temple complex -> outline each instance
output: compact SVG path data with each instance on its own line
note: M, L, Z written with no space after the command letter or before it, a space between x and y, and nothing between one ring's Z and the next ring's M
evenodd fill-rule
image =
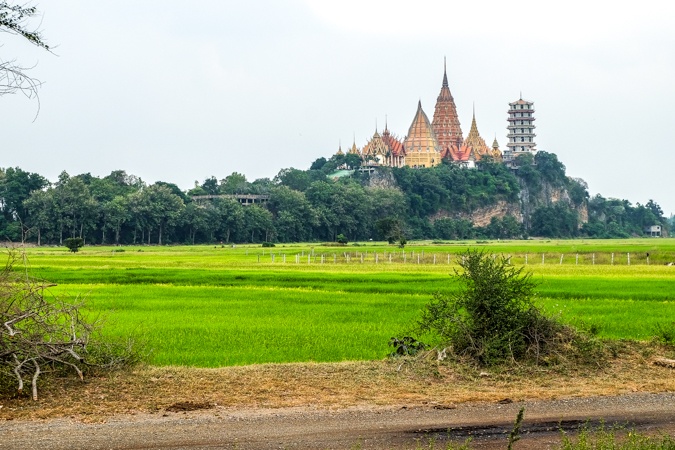
M347 153L360 155L363 162L362 166L373 168L378 166L397 167L407 166L416 168L431 167L438 165L444 160L463 167L472 168L484 157L489 157L497 161L502 161L511 166L518 155L525 153L536 154L536 145L534 141L534 112L533 103L522 99L509 103L508 120L508 138L507 149L502 156L496 137L491 148L479 134L474 107L471 125L468 135L464 139L453 96L450 91L445 63L441 90L437 98L432 122L428 119L419 100L415 115L405 138L400 139L390 132L386 124L381 135L377 130L360 151L356 145L356 139ZM340 146L337 155L344 155Z

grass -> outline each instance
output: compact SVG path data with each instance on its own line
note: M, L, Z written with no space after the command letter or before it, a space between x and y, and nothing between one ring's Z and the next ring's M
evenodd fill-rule
M62 248L31 248L26 251L32 273L59 285L51 290L55 295L86 295L89 314L110 316L106 333L115 336L136 335L145 340L152 351L150 363L157 365L181 365L203 367L310 361L318 362L381 359L391 350L386 347L390 336L404 334L434 292L456 289L450 277L457 254L473 242L407 246L405 264L402 250L378 242L362 246L326 247L315 245L296 245L266 249L252 246L106 247L85 247L75 255ZM513 264L527 263L539 285L537 303L548 312L559 315L567 322L582 324L597 331L601 337L616 339L650 339L657 327L675 318L675 268L662 264L675 258L675 239L646 239L621 241L529 241L495 242L480 245L512 256ZM650 265L638 256L650 252ZM633 253L631 265L627 265L626 253ZM615 265L610 265L610 253L615 253ZM595 265L590 258L595 253Z

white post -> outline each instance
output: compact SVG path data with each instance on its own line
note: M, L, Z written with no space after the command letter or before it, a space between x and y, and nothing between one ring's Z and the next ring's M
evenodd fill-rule
M286 254L283 254L283 258L282 256L283 260L283 263L286 263Z
M375 263L378 264L379 262L379 256L377 252L375 252Z
M593 253L592 256L592 265L595 265L595 253Z
M338 254L334 253L334 264L336 264L337 260L337 255Z
M407 256L405 252L403 252L403 258L405 264L407 261Z
M546 254L542 253L542 265L545 264L545 255Z
M393 262L392 261L392 255L390 252L389 257L389 263Z
M614 253L611 253L611 265L614 265Z
M420 264L420 256L418 252L417 259L417 264Z
M436 262L436 254L434 254L433 257L433 263L435 266Z
M271 262L274 263L275 261L275 255L273 254L271 254Z
M647 256L646 259L647 265L651 264L650 263L649 256Z
M360 258L362 264L363 262L363 253L361 253Z
M575 264L578 265L579 259L579 255L577 252L576 257Z
M322 253L321 258L321 264L324 264L324 256Z
M525 257L525 265L529 264L528 263L528 255L526 252Z
M560 261L560 265L562 265L564 254L561 254Z
M260 256L258 253L257 258L259 264L260 261Z
M630 254L628 251L627 256L627 265L631 266L630 265Z
M448 252L447 259L447 264L450 264L450 255Z
M311 262L311 254L308 253L307 263L310 264Z

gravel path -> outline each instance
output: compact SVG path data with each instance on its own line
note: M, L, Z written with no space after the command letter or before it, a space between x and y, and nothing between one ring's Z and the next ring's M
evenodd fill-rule
M473 449L504 449L507 435L520 407L526 408L522 440L515 445L516 449L552 449L559 440L559 426L574 431L588 421L593 425L603 419L609 424L620 423L647 433L675 433L675 393L655 394L641 393L612 397L577 398L562 400L521 402L501 404L463 404L451 409L392 407L355 408L340 410L315 409L310 407L267 410L247 410L220 408L187 412L116 416L103 423L91 424L61 419L35 422L9 420L0 424L0 448L25 449L256 449L414 449L420 443L427 445L429 439L435 439L441 449L449 437L460 443L468 436L473 436Z

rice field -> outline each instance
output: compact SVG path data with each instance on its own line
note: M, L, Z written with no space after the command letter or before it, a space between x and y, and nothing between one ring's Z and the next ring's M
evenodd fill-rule
M650 339L658 325L675 323L675 266L666 265L675 260L675 239L648 239L640 240L543 241L419 243L406 246L404 250L382 243L337 247L314 245L291 245L265 249L259 246L85 247L75 255L62 248L26 248L27 262L33 275L58 284L50 291L57 296L86 296L87 314L107 316L106 334L122 337L131 335L148 344L151 364L208 367L274 362L365 360L383 358L388 352L388 338L406 333L422 308L435 292L448 292L457 288L450 275L457 266L458 253L471 246L507 255L515 265L525 265L539 284L537 303L548 312L577 325L592 326L603 337L617 339Z

